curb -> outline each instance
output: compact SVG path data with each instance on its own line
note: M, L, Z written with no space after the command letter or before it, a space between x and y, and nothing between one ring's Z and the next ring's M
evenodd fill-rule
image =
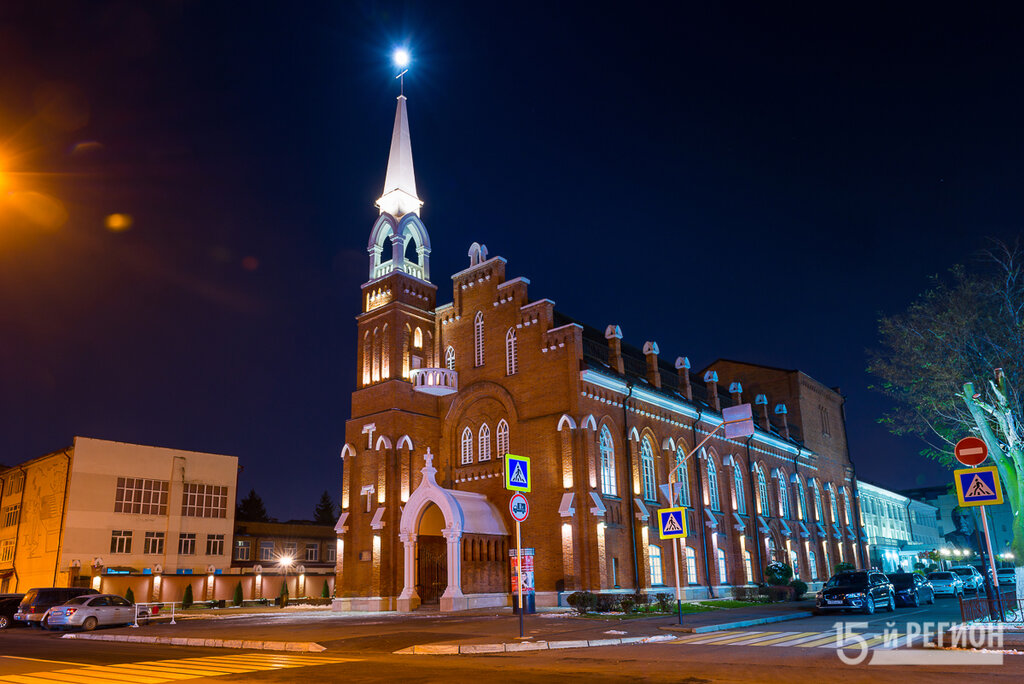
M553 650L620 645L658 643L674 639L673 635L655 635L646 637L632 637L588 640L520 642L481 644L428 644L412 646L393 652L400 655L471 655L519 652L541 650Z
M327 649L323 646L314 642L292 642L235 640L171 637L157 637L69 633L62 636L63 639L77 639L103 641L160 644L178 646L242 649L317 653Z
M814 615L810 612L796 612L785 615L774 616L709 625L694 627L664 626L659 628L668 631L686 633L705 633L737 628L767 624L805 618Z

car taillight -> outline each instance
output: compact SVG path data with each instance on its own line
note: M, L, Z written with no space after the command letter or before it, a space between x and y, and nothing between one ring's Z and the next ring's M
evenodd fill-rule
M74 608L69 608L65 609L65 615L69 616L73 615L76 611L78 609Z
M31 614L33 614L37 612L37 610L36 606L32 605L34 606L30 606L27 612Z

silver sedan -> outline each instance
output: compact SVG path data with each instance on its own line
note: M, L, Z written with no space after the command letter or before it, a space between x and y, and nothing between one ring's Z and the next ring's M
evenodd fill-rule
M106 594L86 595L73 598L62 605L51 608L48 613L48 624L50 629L57 629L77 627L87 631L101 625L129 624L135 621L135 606L121 596Z

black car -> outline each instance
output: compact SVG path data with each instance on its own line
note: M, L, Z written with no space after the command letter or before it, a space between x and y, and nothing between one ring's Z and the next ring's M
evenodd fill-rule
M896 600L899 605L907 605L916 607L924 603L933 604L935 600L935 593L930 583L919 573L888 573L888 578L894 587Z
M889 611L895 610L895 590L885 575L877 571L870 570L838 573L830 578L821 591L817 594L815 612L820 613L833 610L855 610L870 614L875 612L876 607L883 606Z
M58 588L32 588L25 594L14 615L14 619L30 625L44 628L48 627L44 618L48 609L56 605L61 605L72 598L86 594L99 594L96 590L89 588Z
M23 594L0 594L0 629L5 629L11 627L14 622L13 617L20 603L24 596Z

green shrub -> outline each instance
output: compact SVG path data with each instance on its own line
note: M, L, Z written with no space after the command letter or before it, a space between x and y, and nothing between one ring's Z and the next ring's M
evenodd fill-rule
M569 595L566 599L568 605L574 609L578 614L583 615L589 612L596 610L598 603L598 596L588 591L577 591Z
M660 612L670 612L674 609L672 595L668 593L658 593L655 598L657 602L657 607Z
M792 569L787 563L776 561L767 565L765 569L765 578L767 583L771 585L780 586L787 585L793 575Z
M286 582L282 582L281 589L279 596L279 604L282 609L287 606L289 599L289 594L287 584Z
M770 601L774 602L787 601L792 600L795 594L794 588L790 586L775 585L768 588L768 594Z
M233 598L232 602L234 606L241 606L243 602L243 591L242 586L239 580L234 591Z
M762 602L769 602L768 590L766 586L757 586L749 585L747 586L734 587L732 591L735 599L739 601Z
M849 562L841 562L835 565L834 572L836 574L855 570L854 564Z
M804 582L798 579L795 579L790 582L789 586L793 588L795 593L794 598L798 600L804 596L808 589L808 585Z
M192 606L194 602L193 590L191 584L187 584L184 593L182 600L182 608L186 609Z
M330 592L328 582L325 578L323 585L321 595L322 598L330 598Z
M622 611L627 614L633 612L633 608L637 606L634 596L627 595L622 597L619 601L619 606Z
M130 603L135 604L135 598L132 588L128 587L125 593L125 599Z

